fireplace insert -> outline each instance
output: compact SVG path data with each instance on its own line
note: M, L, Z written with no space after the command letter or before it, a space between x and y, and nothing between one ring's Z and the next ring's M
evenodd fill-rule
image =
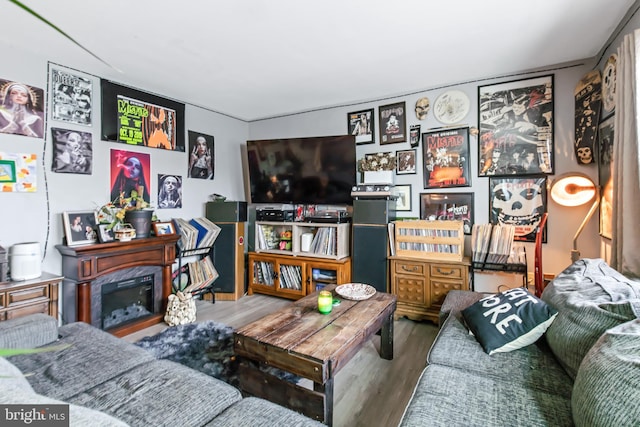
M124 324L129 322L153 315L154 306L153 293L154 275L150 274L141 276L117 281L105 284L101 287L102 299L102 329L107 330Z

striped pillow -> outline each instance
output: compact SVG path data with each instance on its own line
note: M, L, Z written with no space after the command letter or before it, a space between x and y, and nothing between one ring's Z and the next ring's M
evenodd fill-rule
M574 379L584 356L598 339L606 330L639 317L640 313L640 284L627 278L609 266L601 259L581 259L563 271L546 287L541 298L559 312L556 319L546 332L546 339L553 353L570 376Z
M614 426L619 427L640 425L640 356L640 318L618 326L605 332L587 354L578 370L572 394L572 412L576 426Z

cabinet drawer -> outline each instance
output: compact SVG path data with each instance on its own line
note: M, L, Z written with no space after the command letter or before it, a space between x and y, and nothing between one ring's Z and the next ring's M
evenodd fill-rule
M24 305L24 306L6 311L6 320L37 313L42 313L49 314L49 301L39 303L35 304Z
M398 301L421 304L425 304L425 280L420 278L395 276L396 293Z
M431 301L432 305L442 305L447 293L452 290L463 290L463 285L462 281L448 281L432 279L430 284L431 292Z
M6 306L6 302L5 301L6 296L3 292L1 295L0 293L0 308L4 308Z
M430 264L430 277L444 278L449 279L460 279L464 277L464 270L467 266L444 264Z
M21 304L30 301L41 299L49 299L49 288L47 284L43 286L36 286L25 289L7 292L7 306L10 307L17 304Z
M425 265L419 262L395 261L395 273L400 274L412 274L424 276L425 272Z

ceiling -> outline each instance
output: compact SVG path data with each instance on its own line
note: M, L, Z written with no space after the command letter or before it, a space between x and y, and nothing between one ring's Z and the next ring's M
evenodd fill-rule
M22 0L109 65L102 63L8 0L0 0L2 23L0 30L0 49L6 53L32 51L52 62L247 121L342 105L353 105L489 77L505 75L597 56L635 0L548 0L526 1L500 0L383 0L236 0L224 1L112 0L99 2L82 0ZM0 75L4 79L18 79L22 76Z

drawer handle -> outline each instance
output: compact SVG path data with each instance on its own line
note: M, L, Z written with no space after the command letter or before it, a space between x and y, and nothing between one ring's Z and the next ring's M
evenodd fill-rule
M411 267L413 268L408 268L408 267L403 265L402 268L403 270L413 272L418 271L418 267L416 266Z
M439 268L437 268L438 273L444 275L450 275L454 274L454 270L449 270L446 272L443 271Z

